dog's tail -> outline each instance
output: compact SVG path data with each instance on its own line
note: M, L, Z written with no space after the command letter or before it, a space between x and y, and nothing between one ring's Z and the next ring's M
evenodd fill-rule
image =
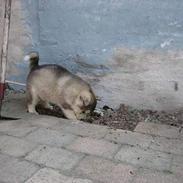
M25 62L26 61L29 61L29 66L30 70L31 70L38 66L39 64L39 53L37 52L32 52L30 53L24 57Z

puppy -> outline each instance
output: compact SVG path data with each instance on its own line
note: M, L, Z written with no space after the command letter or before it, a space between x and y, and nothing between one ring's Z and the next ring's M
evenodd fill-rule
M71 119L80 119L84 117L86 113L90 113L95 109L97 101L95 95L90 86L90 85L79 77L73 74L66 69L58 65L53 64L43 65L39 65L39 55L37 52L33 52L23 58L30 62L30 71L27 78L26 88L27 100L27 104L28 112L33 113L37 113L35 108L38 103L42 103L46 108L51 108L50 103L54 104L60 107L64 114L66 118Z

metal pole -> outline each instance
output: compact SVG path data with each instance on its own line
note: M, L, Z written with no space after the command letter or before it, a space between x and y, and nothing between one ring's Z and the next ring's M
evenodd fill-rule
M22 86L26 86L26 84L25 83L21 83L16 81L5 80L5 83L8 83Z

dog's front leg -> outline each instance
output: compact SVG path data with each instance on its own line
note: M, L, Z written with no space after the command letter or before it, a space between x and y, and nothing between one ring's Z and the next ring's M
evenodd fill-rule
M63 109L62 107L62 110L66 118L74 120L77 120L77 118L74 112L75 111L73 111L69 109Z

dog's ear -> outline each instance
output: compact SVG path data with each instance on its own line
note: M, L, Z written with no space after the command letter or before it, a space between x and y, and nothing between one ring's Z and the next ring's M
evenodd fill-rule
M82 94L80 96L80 100L81 100L84 106L88 106L90 103L90 97L86 95Z

